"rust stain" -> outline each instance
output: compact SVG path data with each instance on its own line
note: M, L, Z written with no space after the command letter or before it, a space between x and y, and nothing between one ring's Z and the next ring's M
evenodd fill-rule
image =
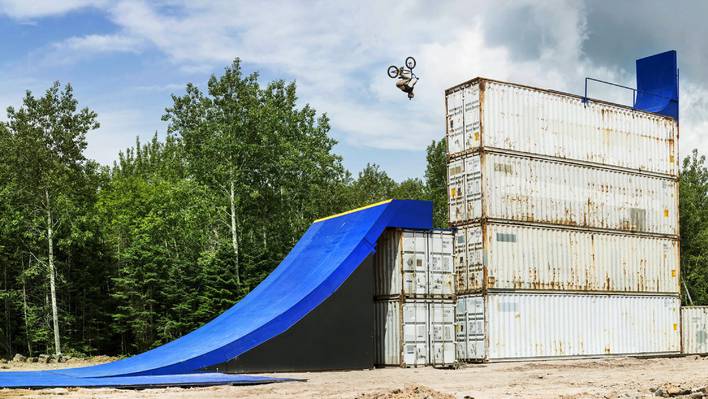
M612 284L611 278L610 278L609 274L606 273L605 284L605 290L611 290Z
M487 281L490 288L492 288L494 287L496 282L496 278L493 276L489 276Z

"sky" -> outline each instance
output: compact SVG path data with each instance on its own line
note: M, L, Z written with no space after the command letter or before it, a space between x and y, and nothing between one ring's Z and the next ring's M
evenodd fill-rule
M478 76L582 94L586 75L635 87L634 59L672 49L678 50L681 85L680 152L685 156L694 148L708 154L708 26L708 1L554 1L550 0L430 1L381 2L373 0L345 1L209 1L0 0L0 107L18 106L27 89L39 95L55 81L72 84L80 104L98 112L101 127L88 135L87 156L106 164L112 163L119 151L133 145L138 137L146 141L155 133L164 138L167 126L160 120L174 93L180 95L189 81L203 88L211 75L218 74L238 56L247 72L259 71L262 83L279 78L297 82L299 101L331 117L331 134L338 142L335 151L343 157L344 165L356 175L367 163L377 163L396 180L425 175L425 146L444 137L444 89ZM397 89L385 70L391 64L400 65L409 54L417 59L416 73L420 78L413 102ZM628 104L632 100L625 91L590 85L590 96Z

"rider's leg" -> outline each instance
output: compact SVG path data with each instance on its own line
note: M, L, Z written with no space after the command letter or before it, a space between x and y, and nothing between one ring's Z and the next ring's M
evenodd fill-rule
M400 79L396 81L396 86L401 90L405 92L406 92L408 87L410 87L409 81L411 81L408 79Z

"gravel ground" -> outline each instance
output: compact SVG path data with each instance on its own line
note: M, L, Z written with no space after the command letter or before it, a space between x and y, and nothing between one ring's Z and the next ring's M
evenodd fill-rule
M657 388L660 394L682 394L686 397L702 397L700 392L694 392L692 396L688 392L708 385L708 358L690 357L643 359L624 358L531 362L497 363L481 365L472 365L456 370L427 368L407 369L393 368L339 372L293 373L271 374L275 376L305 378L307 382L293 382L244 387L226 386L203 388L167 388L140 390L93 389L0 390L0 398L151 398L158 399L181 398L297 398L421 399L474 398L644 398L655 397ZM4 371L37 368L38 364L9 363ZM91 364L96 361L86 361L68 364L73 367ZM40 366L55 368L65 365L49 364Z

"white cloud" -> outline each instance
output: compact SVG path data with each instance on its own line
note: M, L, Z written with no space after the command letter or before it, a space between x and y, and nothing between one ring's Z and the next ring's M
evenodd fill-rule
M139 110L129 108L119 109L97 106L93 108L98 114L98 120L101 125L99 129L90 132L87 136L88 146L86 152L86 156L104 164L110 164L117 159L117 153L135 145L136 137L140 137L141 142L146 142L158 131L165 131L164 124L159 117L148 115Z
M107 0L64 0L60 1L54 0L0 0L0 13L4 14L17 19L28 19L60 15L83 8L105 6Z
M684 82L681 87L680 100L680 130L679 149L683 158L696 148L705 155L708 151L708 89L690 82Z
M504 18L504 9L528 6L536 2L499 3L479 2L473 5L468 2L453 2L433 10L423 2L402 4L392 7L376 2L343 4L334 2L314 2L308 7L293 3L247 2L185 3L168 13L141 1L120 2L110 10L112 21L122 28L121 35L139 38L157 47L176 64L190 71L209 70L225 65L237 56L258 67L286 74L298 81L301 98L332 117L333 127L348 144L380 148L419 149L443 135L443 90L455 83L481 75L564 89L584 71L581 48L585 30L582 7L559 2L548 2L537 5L536 24L545 27L548 38L536 60L516 61L506 47L487 45L484 35L485 14L495 11L497 18ZM384 73L389 63L400 63L409 53L419 60L418 74L422 76L415 101L409 102Z
M81 53L106 52L128 52L137 53L140 49L142 41L138 38L121 35L98 35L93 34L85 36L73 37L69 38L64 41L55 44L55 48L68 50Z
M448 1L432 7L425 1L399 3L394 6L374 1L344 3L317 0L309 3L232 1L155 3L133 0L102 5L118 31L108 35L91 35L73 38L58 44L58 48L84 54L112 51L133 52L155 47L180 69L191 73L218 70L237 57L271 75L297 79L300 98L330 115L336 135L349 145L390 149L420 149L444 134L443 90L477 75L582 94L584 76L591 76L634 86L634 71L628 72L616 64L599 63L583 51L588 39L587 10L582 2L520 0L516 1ZM702 99L707 87L685 79L683 94L682 148L707 145L701 133L708 128L708 107ZM419 65L416 71L421 77L414 101L408 101L385 74L387 65L402 62L406 55L416 55ZM602 86L591 86L591 96L627 103L627 93ZM16 15L47 15L52 8L44 4L44 11L23 9L14 2ZM75 0L56 8L61 12L96 3ZM140 90L161 90L157 86Z

